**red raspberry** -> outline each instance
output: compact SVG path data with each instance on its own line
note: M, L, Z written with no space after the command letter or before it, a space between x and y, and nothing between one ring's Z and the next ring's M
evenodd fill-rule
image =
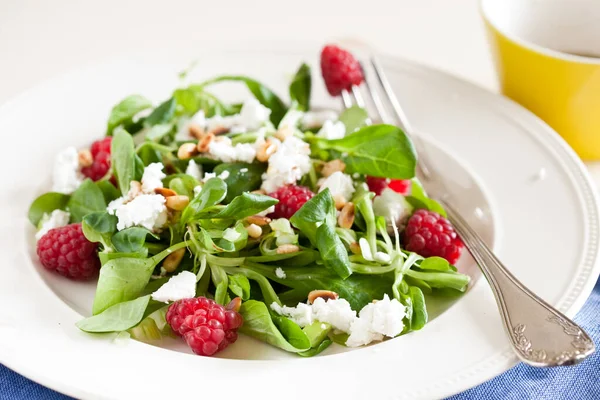
M409 219L404 234L404 243L407 250L415 252L424 257L438 256L446 259L449 263L454 264L458 261L463 247L463 243L448 220L437 213L419 208Z
M77 223L58 228L52 229L39 240L37 246L37 254L42 264L45 268L56 272L71 279L82 280L88 279L94 276L100 268L100 262L97 252L98 244L89 242L83 234L81 224Z
M314 193L306 187L294 185L288 185L280 188L276 191L269 194L269 196L278 199L279 203L275 205L275 211L268 216L274 218L290 218L309 200L314 196Z
M351 53L333 45L328 45L323 48L320 61L322 74L329 94L333 96L338 96L345 89L350 89L352 85L359 85L364 79L362 68L358 62Z
M90 149L90 151L93 157L93 163L91 166L82 168L81 172L87 177L95 181L102 179L108 172L110 168L111 154L111 149L112 137L107 137L93 143Z
M203 297L180 300L172 304L168 309L166 316L166 320L177 335L182 336L190 347L197 355L210 356L223 349L237 340L237 330L243 323L242 316L235 311L227 309L211 300Z
M383 190L388 187L394 191L403 195L408 195L410 192L411 184L412 184L411 180L402 180L382 178L367 176L366 181L370 191L374 192L376 195L380 195Z

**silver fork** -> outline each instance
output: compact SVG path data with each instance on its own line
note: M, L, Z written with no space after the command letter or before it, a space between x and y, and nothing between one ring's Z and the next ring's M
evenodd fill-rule
M595 351L595 346L589 335L570 319L536 295L511 274L477 233L457 211L454 205L456 203L443 181L442 175L438 173L428 158L425 142L414 131L391 87L381 66L377 59L373 57L369 60L375 75L375 80L365 71L365 86L380 119L384 122L398 124L412 140L418 155L417 174L431 196L443 205L447 212L448 217L489 283L497 302L503 323L513 349L519 358L527 364L538 367L570 365L580 362ZM366 107L359 87L354 86L349 90L342 91L342 101L345 109L354 105ZM384 103L376 87L382 91L388 107Z

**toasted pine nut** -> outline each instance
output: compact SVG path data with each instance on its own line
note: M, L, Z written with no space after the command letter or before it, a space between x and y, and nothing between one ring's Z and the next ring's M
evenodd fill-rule
M165 197L167 197L176 196L177 194L174 190L167 188L155 188L154 190L155 194L159 194Z
M177 155L179 159L186 160L191 158L198 153L197 149L196 144L192 143L185 143L180 146L178 150Z
M312 290L308 295L308 301L311 305L317 298L322 298L325 300L336 300L340 297L339 296L336 292L325 290Z
M274 135L276 138L282 141L283 141L287 138L293 135L293 130L287 126L284 127L280 129L278 129Z
M131 201L132 200L140 194L142 193L142 186L140 182L136 181L131 181L130 184L130 188L128 193L127 194L127 201Z
M324 164L321 171L322 176L327 177L328 177L334 173L340 171L338 172L342 172L344 171L346 166L344 162L343 161L338 159L334 159Z
M359 242L355 242L350 244L349 248L352 253L356 255L360 255L361 253L360 245L357 243Z
M93 156L90 150L86 149L85 149L78 151L78 158L79 166L82 167L88 167L92 165L93 163Z
M236 297L229 302L226 307L227 310L231 310L237 312L240 310L242 302L242 300L240 297Z
M174 272L181 262L186 251L186 247L175 251L167 256L163 262L162 267L168 272Z
M349 202L344 205L338 217L338 225L343 228L347 229L351 228L354 222L355 218L355 205L351 202Z
M347 201L344 197L340 195L335 195L334 198L335 206L336 210L341 210L347 203Z
M196 124L190 124L188 128L191 136L197 139L200 139L201 136L204 135L205 132L204 132L203 128Z
M197 146L197 151L201 153L205 153L209 151L209 146L211 142L215 139L215 137L213 133L210 132L205 134L200 137Z
M228 133L230 129L223 126L217 126L209 131L208 133L215 135L220 135L226 133Z
M167 208L178 211L180 211L186 208L189 203L189 198L188 196L180 195L174 195L176 196L171 196L166 198L166 204Z
M272 142L271 140L267 139L263 145L258 150L256 156L257 160L261 162L267 162L271 155L275 153L277 150L277 144Z
M246 230L249 236L256 239L257 238L259 238L262 234L262 228L259 226L255 224L251 224L246 227Z
M256 215L248 217L247 216L246 221L250 224L254 224L259 226L263 226L267 225L271 222L271 218Z
M300 251L300 250L299 246L291 244L284 244L280 246L279 246L276 251L277 254L287 254L294 253Z

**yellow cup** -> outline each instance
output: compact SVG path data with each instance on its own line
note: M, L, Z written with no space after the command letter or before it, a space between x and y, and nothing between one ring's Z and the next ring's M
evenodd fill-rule
M481 0L481 11L487 28L502 91L506 95L539 116L557 131L584 160L600 160L600 0Z

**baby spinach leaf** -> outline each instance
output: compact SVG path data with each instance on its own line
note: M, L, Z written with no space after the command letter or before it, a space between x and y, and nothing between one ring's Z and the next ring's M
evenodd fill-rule
M225 208L219 210L211 209L207 209L196 214L196 218L200 219L204 218L221 219L232 219L239 220L256 214L267 209L272 206L278 203L278 200L272 197L264 195L245 192L239 196L235 197L232 202L228 204Z
M319 321L316 321L311 324L303 328L304 332L309 339L311 348L317 347L321 342L327 338L328 334L332 329L331 325L327 323L323 323Z
M135 258L146 259L149 253L148 249L145 247L140 250L140 251L132 253L110 252L99 252L98 254L102 265L106 264L110 260L121 258ZM83 227L84 233L87 239L92 241L94 240L89 239L88 234L85 229L86 224L84 220ZM105 242L110 243L110 236ZM110 246L104 246L107 247L112 247Z
M173 131L173 125L169 123L160 123L162 124L157 124L148 129L148 130L144 138L148 141L158 142L164 138ZM156 162L160 161L159 157L157 156L161 154L154 149L148 147L139 152L140 156L144 161L146 165L152 162ZM156 160L146 162L145 158L148 158L153 152Z
M343 111L339 118L339 121L343 122L346 129L346 136L365 126L367 121L369 117L367 111L363 108L357 106L353 106Z
M305 63L303 63L296 73L290 85L289 91L291 100L297 104L302 111L308 111L310 108L311 84L311 68Z
M317 248L317 243L316 234L318 226L326 221L334 225L336 218L334 201L328 188L315 196L304 204L290 219L291 224L307 236L313 245Z
M111 135L116 127L123 125L126 125L132 122L134 116L141 111L152 107L152 103L147 99L140 95L131 95L124 99L112 108L107 125L107 135Z
M432 272L418 271L410 269L404 273L409 277L423 281L432 288L449 288L464 292L466 289L470 281L470 277L467 275L452 271L446 272Z
M181 242L148 259L143 259L131 257L109 259L101 268L92 310L93 315L97 315L112 306L119 303L137 298L148 283L153 271L157 264L174 251L187 246L188 242Z
M195 197L183 211L180 222L182 225L195 218L197 214L198 214L206 208L220 203L225 197L227 193L227 187L224 181L218 178L210 178L204 185L199 195Z
M35 199L31 205L28 212L28 220L35 226L37 226L45 214L49 214L56 209L65 210L65 209L71 196L65 194L53 192L49 192L42 195Z
M332 269L333 271L343 279L345 279L352 274L352 268L351 270L347 251L341 240L338 236L334 227L324 222L316 231L316 236L317 246L320 252L322 260L325 266Z
M340 331L340 332L331 331L328 336L333 342L343 346L345 346L350 334Z
M152 232L145 228L139 227L131 227L115 233L112 237L112 244L117 251L124 253L131 253L140 251L144 246L148 234L158 239L158 236L154 235Z
M261 83L253 79L243 76L226 75L211 79L203 83L198 87L204 87L218 82L235 81L244 83L250 91L261 104L271 109L271 114L270 118L272 123L277 126L287 111L287 108L281 99L270 89Z
M104 211L107 206L102 192L98 186L90 179L86 179L71 196L67 204L67 208L71 214L71 222L81 222L86 215L97 211Z
M411 190L410 195L405 197L408 203L416 209L425 209L436 212L444 217L447 217L446 211L444 209L438 202L428 197L423 187L420 183L417 178L412 178Z
M365 127L341 139L331 140L320 138L312 139L317 148L323 150L334 150L341 153L342 159L346 164L346 173L359 173L372 176L396 179L408 179L415 176L416 160L416 153L411 141L400 128L384 124Z
M122 129L117 129L114 133L114 137L111 146L111 162L114 174L116 177L119 184L119 188L122 195L126 195L128 193L130 186L130 182L135 179L136 172L135 159L135 151L133 138L131 136L128 132Z
M254 300L248 300L241 305L240 312L244 320L243 324L239 331L247 335L289 352L297 353L310 350L310 342L302 330L295 324L287 318L279 317L272 318L270 313L265 303ZM274 323L274 318L278 321L280 328ZM290 323L296 325L295 329ZM287 320L287 322L281 320Z
M215 287L215 292L214 299L218 304L225 305L230 301L227 291L229 285L229 281L227 273L218 265L214 264L210 265L210 269L212 281Z
M411 286L409 290L410 297L412 301L411 330L419 330L427 323L428 317L424 296L422 291L417 287Z
M185 174L174 174L168 176L163 182L166 188L168 187L176 192L181 195L185 195L190 198L194 198L194 188L200 184L196 179L189 175Z
M229 171L229 175L225 180L227 187L227 195L225 199L225 203L229 203L236 197L245 192L249 192L258 189L262 182L261 176L266 170L266 164L262 163L255 164L241 163L223 163L216 166L213 171L218 175L225 171Z
M423 260L418 264L418 268L424 270L439 271L443 272L450 271L455 271L446 259L439 257L430 257Z
M106 204L108 204L112 201L120 197L120 193L118 189L110 182L109 181L101 180L102 181L97 181L96 184L102 192L105 199Z
M172 96L171 98L162 103L151 112L144 120L144 126L149 127L160 124L164 124L171 121L174 115L177 102Z
M76 326L83 331L87 332L96 333L122 331L132 328L140 322L143 318L150 299L150 294L133 300L116 304L108 308L101 313L77 322Z
M109 214L105 211L100 211L92 213L86 215L83 220L87 225L95 231L101 234L110 234L116 231L116 227L118 220L116 216Z
M243 275L239 274L229 275L229 289L237 296L241 298L245 301L249 299L250 295L250 289L251 291L250 283L247 277Z
M319 354L330 346L333 342L330 338L326 338L315 347L312 348L304 352L296 353L300 356L305 357L312 357Z

